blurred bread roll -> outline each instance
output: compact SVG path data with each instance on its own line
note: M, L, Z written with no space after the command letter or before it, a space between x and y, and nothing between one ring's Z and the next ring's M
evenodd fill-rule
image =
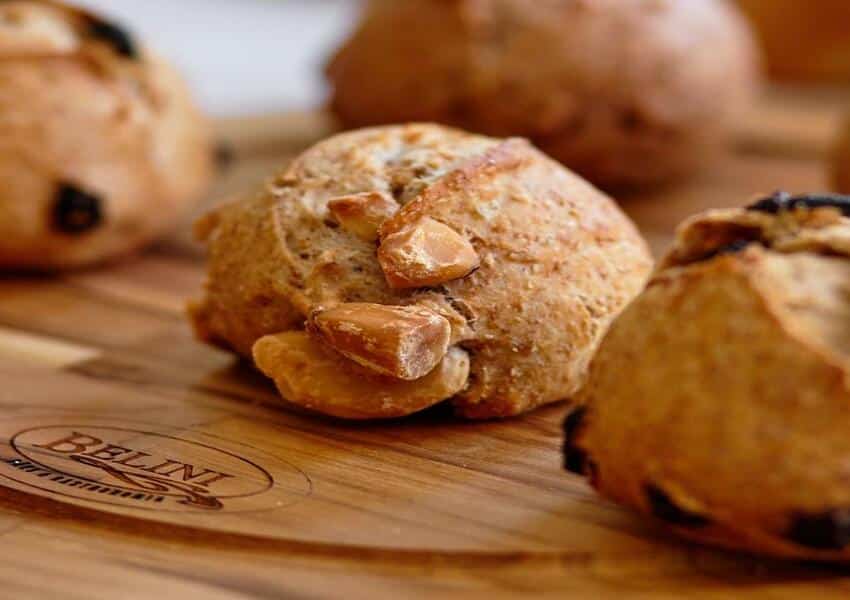
M49 270L82 266L104 261L138 248L174 226L205 191L211 179L212 153L209 128L180 77L165 63L145 49L126 30L96 16L54 1L0 1L0 268Z
M753 24L764 47L770 72L777 79L797 81L830 81L839 82L850 81L850 2L845 0L737 0Z
M661 183L694 172L721 146L737 118L752 100L758 79L758 58L751 32L735 7L724 0L404 0L371 0L356 32L331 61L327 71L334 89L331 107L346 127L413 121L434 121L496 136L518 135L531 139L538 147L597 184L607 188Z

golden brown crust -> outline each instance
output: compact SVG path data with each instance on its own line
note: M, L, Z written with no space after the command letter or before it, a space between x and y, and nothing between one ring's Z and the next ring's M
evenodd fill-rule
M764 49L771 74L777 79L789 81L824 81L846 83L850 74L850 4L844 0L819 0L815 3L804 0L737 0L740 6L753 24Z
M608 322L641 287L652 261L636 229L608 198L522 141L502 142L436 126L413 125L362 130L338 136L311 148L253 198L225 207L198 226L210 249L210 268L206 298L192 310L201 339L227 345L248 357L260 337L302 329L305 320L316 311L350 303L420 306L444 317L451 326L450 344L470 353L469 383L452 399L459 413L472 418L509 417L570 395L581 385L589 358ZM405 229L431 219L471 244L480 260L479 268L469 275L459 271L443 284L412 289L390 287L378 259L376 242L338 225L329 217L328 202L337 197L368 192L391 195L400 207L381 227L378 245Z
M589 381L579 398L586 408L570 424L566 449L572 465L592 474L593 484L606 496L664 520L685 536L708 543L788 557L835 560L850 559L850 529L843 519L850 500L846 482L850 443L846 434L850 420L850 219L829 208L812 211L801 209L776 215L740 210L718 211L692 219L682 227L677 245L646 288L611 327L591 367ZM749 244L728 246L730 234Z
M758 80L755 44L741 17L725 0L653 0L462 0L447 2L440 0L373 0L357 31L328 65L328 75L334 87L332 108L346 126L353 127L408 121L435 121L497 136L529 137L539 148L598 184L608 187L657 183L692 172L717 150L735 119L751 100Z
M161 60L142 49L130 36L92 15L55 2L12 0L0 4L0 157L0 268L30 268L47 269L83 266L132 251L175 225L205 191L211 178L212 160L209 126L192 101L183 81ZM57 201L63 188L88 196L93 214L90 228L57 224Z

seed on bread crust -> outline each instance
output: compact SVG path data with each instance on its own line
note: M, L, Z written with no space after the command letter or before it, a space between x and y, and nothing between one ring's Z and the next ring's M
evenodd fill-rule
M417 412L450 398L465 388L468 379L470 364L468 353L456 347L450 348L438 366L421 379L410 381L376 375L330 350L305 331L291 331L280 334L263 337L254 345L253 354L256 365L265 374L274 380L283 397L290 402L307 409L346 419L379 419L401 417Z
M429 374L443 358L448 350L451 334L451 326L448 320L427 308L412 306L392 306L364 303L348 303L326 310L316 312L309 321L311 330L315 332L332 348L348 358L377 373L405 380L415 380Z
M480 259L472 244L450 227L430 218L424 218L411 226L390 235L383 239L378 251L378 259L387 281L391 288L397 289L431 287L464 277L480 266Z
M346 230L366 241L372 242L378 240L378 231L381 225L398 211L399 206L395 200L380 192L367 192L334 198L328 202L328 209L336 221Z

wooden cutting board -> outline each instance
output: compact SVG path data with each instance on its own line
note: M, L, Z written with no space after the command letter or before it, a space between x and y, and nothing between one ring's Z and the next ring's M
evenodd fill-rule
M597 498L583 481L560 471L560 426L565 407L547 407L519 420L464 424L440 408L398 423L354 424L298 415L280 408L273 387L244 364L193 341L182 314L186 300L197 294L203 278L203 257L185 229L136 260L105 269L55 278L6 276L0 285L0 598L344 598L495 597L531 594L581 598L638 597L838 598L850 593L850 581L839 568L776 562L709 550L678 542L658 527ZM772 92L745 124L734 147L711 169L691 182L619 199L659 253L669 241L673 227L684 216L708 207L736 205L777 188L801 191L826 189L824 162L848 93ZM331 130L322 115L304 114L221 122L219 135L230 142L238 159L223 175L213 198L222 200L256 184L300 150Z

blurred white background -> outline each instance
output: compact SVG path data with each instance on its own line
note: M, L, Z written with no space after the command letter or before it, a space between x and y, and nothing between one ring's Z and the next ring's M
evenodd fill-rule
M318 105L324 100L325 91L322 73L324 63L335 47L354 25L358 10L358 0L71 0L115 18L147 40L149 44L177 64L193 85L199 99L208 111L221 116L278 112Z

